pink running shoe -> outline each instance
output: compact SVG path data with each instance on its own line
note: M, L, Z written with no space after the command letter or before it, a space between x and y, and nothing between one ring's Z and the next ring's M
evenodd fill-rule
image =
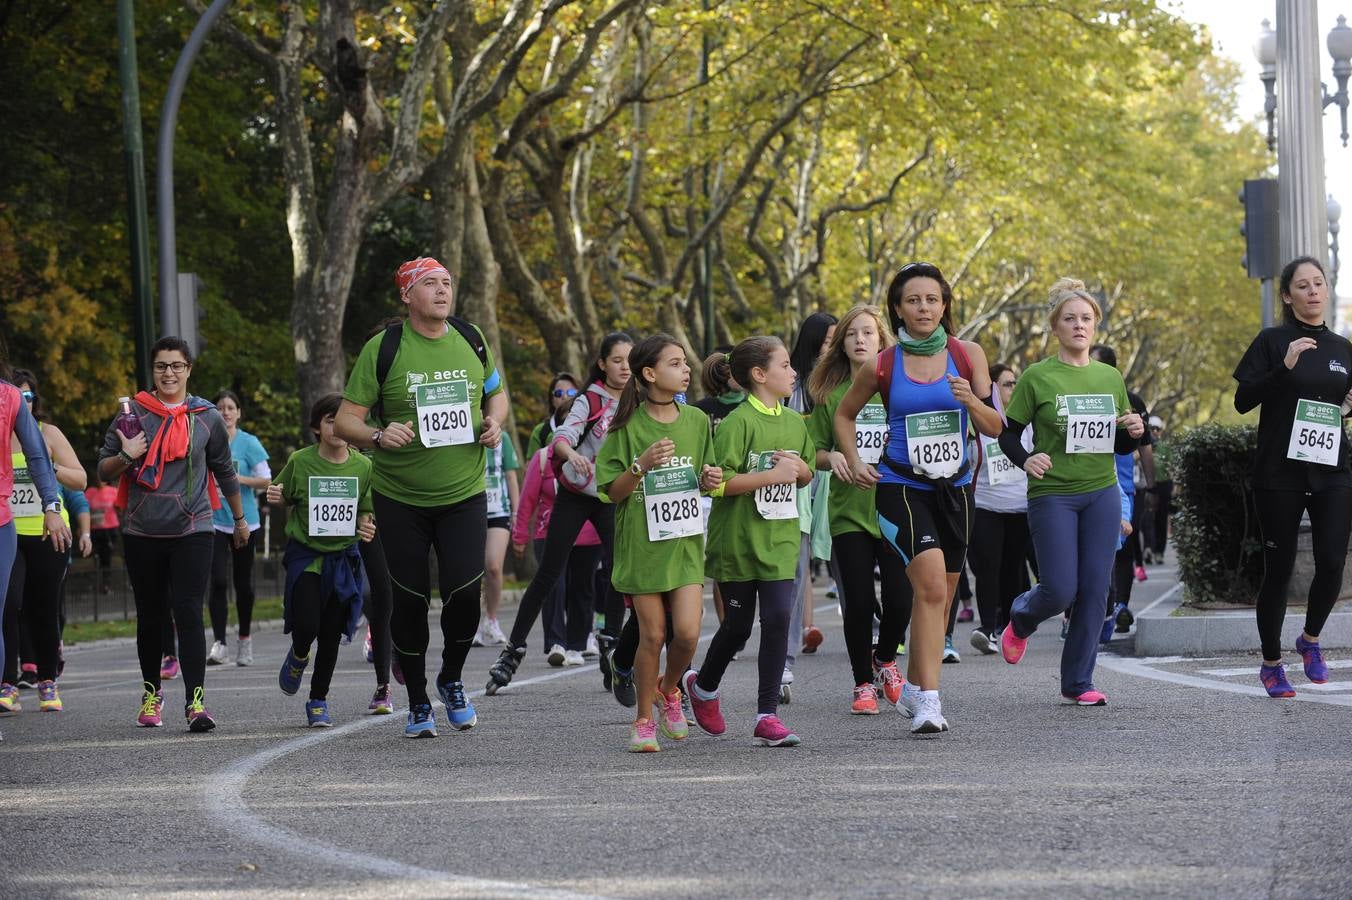
M884 696L889 703L895 706L900 698L905 679L900 673L895 660L880 664L875 658L873 663L874 683L877 688L882 691Z
M659 689L655 705L659 727L663 735L672 740L684 740L688 735L688 723L685 718L682 706L682 695L680 691L676 690L664 697Z
M1000 647L1003 658L1008 664L1017 664L1026 652L1027 638L1020 638L1015 633L1011 621L1001 634Z
M1144 582L1148 577L1144 566L1138 565L1134 567L1134 573L1135 579L1139 582Z
M153 688L150 684L146 683L137 723L141 727L161 727L161 712L163 704L163 690Z
M783 746L790 747L799 745L801 742L799 737L784 726L777 716L772 714L758 719L753 736L761 745L769 747L778 747Z
M629 752L658 752L660 748L656 736L658 724L651 719L644 719L633 724L630 734Z
M695 684L698 674L696 670L689 670L682 676L681 683L682 692L690 699L693 714L697 725L709 735L720 735L726 732L726 722L720 710L717 696L709 700L700 699L695 692Z
M1099 691L1091 689L1080 693L1062 693L1062 703L1084 706L1107 706L1107 696Z
M172 680L178 676L180 668L177 658L171 655L166 655L162 658L161 671L161 676L162 680Z

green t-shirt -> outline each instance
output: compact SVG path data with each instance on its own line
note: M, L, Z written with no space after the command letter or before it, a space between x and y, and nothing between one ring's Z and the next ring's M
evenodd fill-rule
M499 446L486 452L485 477L485 488L487 496L487 515L489 519L505 517L510 517L512 513L510 493L508 489L506 473L520 469L513 442L505 432Z
M545 435L545 428L551 421L547 420L540 422L531 432L527 444L527 451L525 455L526 460L532 459L537 451L543 446L543 442Z
M342 550L359 540L355 535L355 519L373 511L371 494L372 464L364 455L350 450L347 460L340 464L330 462L319 455L318 445L310 445L294 452L272 482L281 486L284 501L292 506L285 530L289 538L320 552L328 553ZM352 530L354 535L310 536L311 509L318 512L319 523L315 529L333 532Z
M862 489L840 480L832 473L827 503L831 537L850 532L866 532L876 539L881 537L876 510L876 488ZM832 451L838 448L832 419L850 385L847 380L836 387L828 396L825 402L815 407L808 418L808 429L816 450ZM875 393L860 414L867 419L869 413L876 419L881 412L881 426L886 427L886 418L880 395ZM863 434L863 439L872 440L875 432L871 430Z
M757 510L756 491L732 497L714 498L709 522L707 572L718 582L742 582L756 580L792 580L798 565L801 535L798 516L788 519L765 519ZM732 411L719 426L714 442L715 463L722 468L724 481L753 470L759 455L782 450L795 451L811 466L815 458L815 450L802 415L780 404L777 415L764 411L764 407L752 397Z
M703 584L705 578L703 518L698 496L698 480L702 466L714 464L713 440L706 415L692 406L678 404L679 415L675 423L656 422L641 405L621 429L611 429L595 461L597 490L605 501L605 490L653 443L665 437L673 441L676 449L668 465L649 472L637 488L616 505L612 583L616 590L627 594L654 594L693 584ZM699 528L698 534L654 540L650 536L647 503L650 488L655 503L661 504L654 511L654 526L660 534L671 521L683 521Z
M1068 411L1067 395L1111 395L1115 417L1131 411L1123 378L1117 369L1094 360L1084 367L1067 365L1057 357L1049 357L1031 365L1020 378L1006 411L1008 418L1033 426L1033 453L1045 453L1052 459L1052 468L1040 479L1028 477L1028 497L1089 493L1117 485L1115 453L1066 453Z
M478 441L482 418L481 403L503 389L490 348L483 364L469 344L454 328L434 340L420 335L406 322L397 353L382 387L376 384L376 361L383 333L373 336L360 351L344 392L344 399L369 409L376 402L378 389L383 403L382 427L393 421L410 424L416 436L409 444L397 449L377 449L374 454L373 487L382 494L407 505L422 507L457 504L484 491L485 449Z

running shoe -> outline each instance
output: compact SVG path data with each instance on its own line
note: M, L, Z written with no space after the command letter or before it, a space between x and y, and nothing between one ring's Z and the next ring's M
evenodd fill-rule
M1028 639L1019 637L1015 634L1012 622L1006 626L1001 635L1000 642L1001 653L1005 661L1010 664L1017 664L1022 658L1025 653Z
M329 714L327 700L310 699L307 703L305 708L307 721L307 725L312 728L329 728L334 724Z
M279 688L288 695L294 695L300 688L303 675L308 665L308 655L304 658L296 658L293 648L288 648L287 654L279 671Z
M1115 616L1109 615L1103 622L1098 641L1102 644L1106 644L1110 642L1114 633L1116 622Z
M19 689L31 689L35 687L39 680L37 676L36 665L30 664L22 664L18 680L16 684Z
M1302 657L1303 661L1304 674L1309 681L1316 684L1325 684L1329 678L1328 667L1323 657L1319 642L1306 641L1302 635L1297 637L1295 648Z
M214 718L204 705L203 688L198 687L194 689L191 701L185 705L185 713L190 731L196 733L204 733L213 729L216 725Z
M879 713L877 702L877 690L873 684L868 682L857 685L853 690L853 699L850 712L854 715L875 715Z
M590 632L588 635L586 645L582 653L582 657L586 660L595 660L599 658L600 654L598 641L595 632Z
M601 674L603 690L607 693L611 693L612 689L612 684L609 659L610 648L614 645L609 638L602 636L599 642L600 655L598 659L598 668Z
M1295 692L1287 678L1282 663L1275 666L1260 665L1260 679L1269 696L1273 698L1290 698L1295 696Z
M663 735L672 740L684 740L688 735L688 725L682 706L682 693L678 690L673 691L670 695L663 696L659 688L656 694L654 705L657 714L656 720Z
M508 639L502 630L497 619L488 619L485 643L489 645L507 645Z
M781 679L781 685L791 685L794 681L794 675L791 669L786 667L783 671Z
M477 715L474 707L467 698L462 680L443 682L437 679L437 691L446 709L449 724L457 730L464 731L477 725Z
M252 665L254 660L252 648L252 641L251 637L239 637L237 647L236 665L240 667L247 667Z
M612 692L618 702L625 707L634 708L637 704L637 699L632 670L623 670L617 667L614 660L614 648L608 654L612 688Z
M485 623L482 623L477 627L471 643L471 647L481 647L486 646Z
M906 655L906 646L904 642L898 643L897 652L897 656L902 656Z
M838 587L835 581L833 580L829 582L825 593L826 599L838 599L839 595Z
M7 683L0 683L0 716L9 716L20 712L22 708L19 698L19 691L15 685Z
M907 681L902 687L899 698L895 705L899 712L907 718L914 718L919 710L922 692L918 686Z
M368 623L365 633L363 643L364 658L367 664L374 664L375 658L371 630Z
M139 727L162 727L161 713L163 704L163 690L152 687L149 683L144 683L143 699L137 721Z
M563 665L566 667L575 667L585 665L585 660L582 651L570 650L564 651L564 660Z
M61 712L63 708L55 680L45 680L38 682L37 691L39 699L39 711Z
M1138 565L1134 567L1134 573L1135 579L1139 582L1143 582L1147 580L1147 574L1143 565Z
M565 663L565 649L559 644L555 644L551 646L546 658L549 665L553 667L562 667Z
M920 691L911 729L912 734L937 734L949 730L949 726L941 711L941 703L938 690L932 691Z
M815 653L817 649L823 642L824 636L820 629L815 626L807 626L803 631L802 653L809 654Z
M393 714L394 706L390 689L388 685L381 685L376 689L368 706L368 715L384 715Z
M166 655L162 657L161 670L161 676L162 680L170 680L174 679L178 676L180 669L177 658L171 655Z
M228 656L228 649L226 645L223 641L214 641L208 653L206 661L206 665L211 666L223 665L227 660Z
M1102 692L1092 689L1077 693L1069 692L1062 692L1062 703L1084 706L1107 706L1107 697Z
M961 659L960 655L953 644L951 636L946 636L944 649L942 659L942 663L960 663Z
M705 732L712 735L722 735L726 730L726 722L720 710L717 691L711 699L701 699L697 693L698 689L695 684L699 673L694 669L686 671L681 679L681 687L683 692L690 700L694 721Z
M648 717L633 723L630 734L629 752L641 753L652 752L658 752L660 748L656 737L657 723Z
M799 737L787 728L775 714L758 717L753 736L762 746L771 747L791 747L799 745L801 741Z
M882 692L887 702L895 705L900 698L905 680L900 672L895 660L885 663L879 663L875 657L873 664L874 686Z
M965 623L974 621L974 614L972 608L969 606L964 606L958 613L956 621L958 622Z
M1134 616L1128 607L1124 604L1119 603L1117 607L1115 618L1115 631L1118 633L1128 633L1131 627L1134 623Z
M434 710L429 702L428 703L411 704L404 733L404 737L413 739L424 738L435 738L437 734Z
M999 650L995 639L980 628L973 630L970 636L969 642L971 646L979 651L984 655L990 655L995 653Z

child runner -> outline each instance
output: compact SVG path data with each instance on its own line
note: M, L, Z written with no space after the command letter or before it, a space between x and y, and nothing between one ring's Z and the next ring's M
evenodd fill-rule
M728 477L711 511L707 557L708 573L719 583L727 614L713 638L701 669L683 674L682 687L691 700L695 722L709 734L723 734L727 727L720 709L718 688L726 667L750 635L759 601L761 630L758 664L758 714L753 736L764 746L795 746L801 740L778 719L777 710L786 654L795 574L801 547L796 493L812 482L813 474L806 461L815 454L803 418L781 404L794 388L795 376L785 346L775 337L755 336L740 342L730 355L730 367L738 383L748 388L749 398L725 418L714 439L715 463Z
M1013 600L1010 621L1001 636L1001 653L1013 665L1023 657L1028 639L1040 623L1069 609L1071 617L1061 662L1061 692L1064 702L1087 706L1105 706L1108 698L1093 686L1093 676L1111 567L1121 531L1121 503L1114 453L1132 453L1145 429L1141 416L1131 411L1123 378L1115 368L1092 360L1088 352L1102 314L1100 306L1081 281L1066 278L1054 283L1049 294L1049 325L1060 346L1056 355L1030 365L1018 382L1006 412L1006 423L998 441L1006 456L1030 475L1028 517L1039 565L1040 583ZM1034 450L1031 454L1022 446L1021 435L1028 424L1033 426Z
M880 536L873 485L854 485L845 455L839 451L833 425L834 414L858 369L873 364L879 354L895 342L879 308L861 305L850 309L838 323L834 335L807 383L815 405L807 423L815 446L817 468L833 473L828 502L833 557L839 574L846 646L853 673L852 715L877 715L877 692L880 688L889 703L897 704L904 682L896 663L897 650L909 622L912 598L900 560ZM854 445L866 465L875 466L880 458L887 432L886 411L876 392L855 419ZM877 602L873 574L875 564L882 575L882 603L876 650L873 646L872 627Z
M371 542L375 535L371 489L371 463L334 433L334 420L343 400L341 394L333 393L320 398L311 409L310 426L318 442L293 453L266 493L269 504L285 503L293 508L286 522L284 630L292 635L292 642L278 675L281 691L293 696L299 689L314 643L319 642L305 713L309 727L332 727L327 697L342 635L352 638L362 611L361 562L357 541ZM409 737L433 736L423 730Z
M512 517L519 504L520 484L518 480L519 464L513 440L505 433L502 442L486 454L485 481L487 500L487 530L483 584L483 614L474 639L475 646L485 645L501 631L498 620L503 588L503 568L512 525Z
M670 740L683 740L689 729L682 708L679 680L692 660L699 634L704 576L704 526L699 493L713 491L721 485L722 471L713 465L713 442L705 413L675 400L689 386L690 370L681 345L669 335L659 333L640 342L630 353L631 378L623 393L608 436L597 458L597 483L604 499L616 504L614 588L630 597L641 635L633 666L638 705L629 743L630 752L658 751L657 728ZM658 673L669 610L673 628L666 668L659 683Z

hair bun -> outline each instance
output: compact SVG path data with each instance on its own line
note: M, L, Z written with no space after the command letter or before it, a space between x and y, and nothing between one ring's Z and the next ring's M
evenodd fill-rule
M1055 282L1049 290L1049 296L1054 296L1062 292L1071 292L1086 291L1086 284L1081 280L1069 277L1062 277Z

